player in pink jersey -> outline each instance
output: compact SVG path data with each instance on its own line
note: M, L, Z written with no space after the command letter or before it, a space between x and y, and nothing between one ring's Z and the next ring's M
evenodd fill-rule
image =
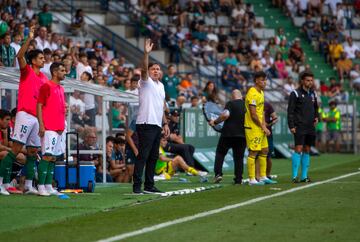
M38 167L38 191L40 196L61 195L60 193L53 189L52 184L56 158L56 152L62 144L62 134L65 128L65 98L64 89L59 82L65 79L66 72L64 64L59 62L55 62L50 67L50 71L52 76L51 80L47 82L41 87L37 105L37 116L39 123L39 136L41 137L42 157Z
M8 191L10 179L10 175L12 171L12 163L16 161L16 157L25 145L27 149L26 165L26 170L25 193L32 194L38 194L37 190L33 187L32 183L34 176L35 162L37 158L37 152L40 145L40 137L38 136L39 126L36 116L36 106L40 88L48 79L40 70L44 65L45 60L43 52L40 50L32 50L26 53L30 44L34 37L35 26L31 26L28 38L19 51L17 56L20 69L20 81L18 95L18 104L14 132L12 137L13 145L6 157L2 160L0 168L0 194L9 195ZM25 58L26 54L29 63L28 65Z

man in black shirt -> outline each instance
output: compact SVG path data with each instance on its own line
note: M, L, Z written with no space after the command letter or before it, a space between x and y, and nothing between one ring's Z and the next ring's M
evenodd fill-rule
M316 137L315 127L318 121L318 106L316 93L312 90L314 83L314 77L312 73L304 71L299 76L301 86L290 94L287 113L288 113L288 125L291 132L294 136L295 144L295 151L292 156L292 181L297 184L298 180L298 169L301 162L301 182L311 182L307 174L310 163L310 156L309 154L311 146L314 146Z
M220 138L217 146L216 153L214 170L215 174L215 183L219 183L222 179L222 169L224 158L231 147L233 151L234 167L234 176L235 174L234 183L237 184L241 184L242 180L243 170L243 162L244 152L246 147L245 132L244 124L245 112L245 104L242 98L241 92L236 89L232 91L232 100L227 103L223 112L216 120L210 120L209 123L212 126L225 121L222 129Z

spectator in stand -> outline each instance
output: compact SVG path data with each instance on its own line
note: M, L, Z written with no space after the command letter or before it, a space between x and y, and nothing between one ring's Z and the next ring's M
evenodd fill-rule
M102 65L103 63L102 55L103 43L100 41L96 41L94 44L94 46L93 51L90 51L86 54L88 54L88 58L89 60L94 59L96 59L98 65ZM125 58L124 61L125 63Z
M192 96L190 99L191 104L191 108L199 108L199 97L197 96Z
M20 34L15 34L13 40L14 41L10 44L15 50L16 56L19 51L21 47L21 43L22 39ZM15 60L15 67L18 68L19 68L19 65L17 60Z
M290 96L290 95L296 88L295 84L294 83L292 78L290 77L289 76L286 80L286 84L285 82L283 93L284 91L285 100L288 100Z
M348 58L353 59L356 57L355 53L357 52L355 51L360 51L359 47L357 47L359 46L353 43L353 39L350 37L348 37L347 40L347 45L345 45L344 50L344 51L347 55Z
M243 87L242 83L246 82L245 81L245 79L234 65L228 65L227 64L226 69L223 70L222 75L222 82L224 86L229 87L233 89L242 89Z
M337 4L342 2L342 0L325 0L324 4L325 4L329 5L332 15L336 16L336 14Z
M250 71L255 72L256 68L257 69L261 71L263 70L263 66L260 58L258 53L257 52L253 52L253 57L251 61L250 62Z
M193 84L192 77L192 73L188 73L184 76L186 77L180 82L180 93L184 93L186 97L192 97L194 95L198 95L198 91L197 87Z
M284 79L288 77L288 73L286 69L286 62L283 60L282 55L279 51L276 55L275 59L274 66L276 70L277 76L279 78Z
M137 95L139 94L138 89L138 84L140 77L138 76L133 76L131 79L130 90L127 91L127 92Z
M114 128L122 128L126 125L125 124L126 117L124 113L125 108L121 103L117 102L113 102L112 109L111 108L112 114L112 124Z
M279 47L276 43L275 38L270 38L266 47L266 48L269 52L271 57L274 58L276 57L276 53L279 51Z
M298 0L297 3L297 7L298 13L297 11L298 16L303 16L308 13L308 1L310 0Z
M48 4L44 4L42 10L43 11L38 14L38 20L39 24L41 27L45 27L49 30L51 30L51 25L53 21L52 15L49 11L49 7Z
M87 25L86 25L84 17L84 13L82 9L77 9L74 17L72 21L71 27L73 34L77 35L78 36L86 36L87 34Z
M76 79L76 69L72 64L72 60L66 59L63 60L63 61L65 68L67 74L65 76L68 78Z
M279 28L278 31L277 36L276 34L275 40L276 44L280 45L281 42L285 41L285 46L287 41L286 35L283 28Z
M6 33L3 37L3 42L1 46L0 47L0 66L11 67L15 67L16 61L16 50L11 45L11 35L8 33Z
M333 77L331 77L330 80L329 94L328 96L334 100L340 100L341 102L341 97L342 87L341 83L337 83L336 79Z
M309 0L308 7L308 13L312 15L313 16L322 16L323 8L323 1L321 0Z
M41 50L43 50L47 48L51 48L50 44L47 39L48 37L47 32L47 28L45 27L40 27L38 31L38 35L35 39L36 43L37 43L36 47Z
M58 34L54 32L51 34L51 38L49 43L50 45L50 49L55 52L57 50L60 48L59 43L61 41Z
M220 101L218 96L217 89L214 82L212 81L208 81L206 84L202 94L203 94L203 98L202 102L205 103L206 101L210 101L215 103L219 103L219 101Z
M234 52L230 52L230 54L226 56L225 61L224 59L224 63L227 67L229 65L233 66L237 66L239 64L235 54Z
M263 67L263 71L268 75L270 74L270 76L276 76L276 75L273 68L274 68L274 59L270 56L270 52L266 50L263 52L263 56L261 60L261 63Z
M238 43L237 49L235 51L237 58L237 59L240 63L245 64L247 65L251 56L251 49L248 43L245 39L241 39Z
M9 20L9 16L7 12L3 12L1 13L0 28L0 38L3 38L4 34L8 32L9 28L8 22Z
M294 43L291 47L289 51L289 58L292 64L301 63L303 64L305 61L305 56L303 50L300 45L300 40L299 38L295 38Z
M23 14L23 18L27 19L28 20L32 19L34 15L34 11L32 7L32 1L27 1L26 3L26 7Z
M92 69L88 62L87 54L82 52L78 54L79 58L76 57L76 50L74 47L71 51L71 55L73 60L73 64L76 68L76 79L79 80L80 80L82 73L86 71L90 73L92 76Z
M344 81L344 77L348 77L352 68L353 63L352 63L351 59L347 58L347 56L345 52L341 53L340 59L337 62L336 66L341 83L345 82Z
M256 53L258 54L259 58L262 58L263 51L265 50L265 46L261 43L261 40L257 38L253 43L251 47L251 50Z
M50 69L51 64L53 63L52 60L52 52L49 48L45 48L43 52L44 52L44 56L45 60L44 66L45 67L41 68L41 71L45 74L49 76L51 76Z
M282 40L279 45L278 48L279 49L278 52L280 52L282 55L283 60L285 61L287 65L292 65L291 61L289 59L289 48L288 48L286 40Z
M165 91L167 98L167 100L171 98L172 99L176 99L177 95L178 95L180 80L178 76L176 74L176 70L174 65L169 65L168 68L168 74L164 75L164 76L162 79L162 81L164 85Z
M326 85L325 81L321 80L320 83L320 91L322 96L327 96L329 91L329 87Z
M359 64L355 64L353 67L353 70L350 71L350 87L352 87L356 89L358 91L359 91L360 77L360 66Z
M302 25L302 29L306 35L309 42L311 44L313 38L316 22L313 20L311 15L307 13L304 24Z

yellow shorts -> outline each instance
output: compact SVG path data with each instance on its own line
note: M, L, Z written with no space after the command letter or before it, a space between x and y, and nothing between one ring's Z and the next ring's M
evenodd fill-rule
M265 133L261 131L253 131L250 129L245 129L245 133L247 146L249 150L254 151L260 151L265 148L268 148L268 142L267 137Z
M174 162L171 161L167 162L167 166L165 168L165 166L159 169L157 169L155 170L155 174L159 175L163 173L164 172L165 172L171 176L172 176L176 173L175 172L173 165L173 163Z

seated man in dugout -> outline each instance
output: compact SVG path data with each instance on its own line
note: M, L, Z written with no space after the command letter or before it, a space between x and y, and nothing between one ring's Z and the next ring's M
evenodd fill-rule
M127 177L125 159L124 155L125 141L119 138L115 138L111 136L107 138L108 142L107 143L107 156L110 155L109 158L109 171L112 178L114 182L127 182Z
M167 140L166 138L162 136L160 142L159 154L159 158L157 162L156 161L155 174L158 175L163 175L168 181L175 174L178 168L179 168L195 176L197 176L206 177L208 173L203 171L199 171L190 166L188 166L182 157L178 155L173 158L168 157L165 152L164 148L167 144Z
M11 130L10 125L12 117L11 113L9 111L2 109L0 109L0 161L6 156L11 149L12 143L11 139L10 138L10 134ZM8 183L10 183L13 179L17 177L20 172L23 168L26 162L26 158L24 154L25 153L26 155L26 151L22 151L24 152L18 154L16 158L18 160L17 161L13 163L12 172L10 176L11 177L4 177L4 179L9 180ZM10 187L6 189L9 191L7 192L14 193L19 193L19 190L15 189L13 188L15 187ZM24 186L24 179L19 179L23 181L19 183L19 187L20 191L23 190Z

